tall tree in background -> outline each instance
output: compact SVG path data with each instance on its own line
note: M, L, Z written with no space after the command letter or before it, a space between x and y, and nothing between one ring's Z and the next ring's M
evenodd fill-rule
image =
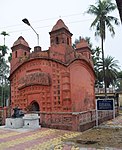
M5 44L5 37L10 35L7 33L5 32L7 31L2 31L1 34L2 35L4 36L4 46Z
M9 82L8 78L9 74L9 66L6 61L5 58L2 58L2 62L0 66L0 106L5 106L6 105L6 101L9 97Z
M105 71L105 76L106 82L106 86L108 89L110 85L114 86L115 87L118 76L118 72L120 69L118 63L119 63L118 60L115 60L114 57L108 56L104 59ZM102 62L99 62L99 75L98 80L102 82L104 81L104 76Z
M9 50L7 46L5 44L5 37L10 35L5 31L2 31L1 34L2 35L4 36L4 45L0 45L0 62L1 60L5 55L6 53L7 55L7 50Z
M96 28L95 31L95 36L100 36L101 40L101 45L102 55L103 67L104 79L105 93L105 97L107 97L106 84L105 73L104 56L104 50L103 45L106 38L106 28L107 30L107 27L113 37L115 34L114 28L112 24L113 22L115 25L119 25L119 22L117 18L109 15L109 14L117 8L115 4L111 1L113 0L98 0L96 4L97 5L90 5L89 10L88 8L87 13L95 16L95 18L91 25L91 29L92 27Z
M5 57L5 54L6 56L8 50L9 50L7 46L5 44L5 36L10 35L8 34L4 31L0 34L4 36L4 45L0 45L0 104L1 106L5 106L6 105L6 101L9 97L9 87L10 87L8 78L9 74L9 67L8 62Z

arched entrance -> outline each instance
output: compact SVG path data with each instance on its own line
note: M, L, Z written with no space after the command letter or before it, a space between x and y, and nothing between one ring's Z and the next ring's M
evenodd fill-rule
M40 108L38 102L37 103L34 99L34 101L32 101L28 107L29 108L29 112L27 113L31 112L30 113L38 114L39 117L40 115ZM39 125L40 123L40 117L39 119Z
M35 101L34 100L31 104L31 111L40 111L39 104Z

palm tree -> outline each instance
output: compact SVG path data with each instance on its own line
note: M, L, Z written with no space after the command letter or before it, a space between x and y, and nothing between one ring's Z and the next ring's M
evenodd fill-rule
M9 34L4 31L2 31L1 34L2 35L4 36L4 45L0 45L0 61L4 55L5 57L5 55L7 52L8 48L5 44L5 36L9 36Z
M0 33L2 34L1 35L5 36L4 37L4 45L1 46L0 44L0 81L1 85L0 83L1 89L1 102L2 106L4 106L6 102L5 103L6 96L4 96L8 93L4 91L6 91L6 86L9 90L9 84L5 81L8 81L7 75L9 74L9 66L8 66L6 61L5 60L5 55L7 52L8 48L5 44L5 37L9 35L9 34L4 31Z
M2 58L2 63L0 65L0 85L1 89L0 98L1 102L0 102L2 105L3 106L4 106L5 100L5 94L6 88L5 88L6 86L9 90L9 83L8 79L9 73L9 65L7 65L7 63L5 59L6 58ZM8 94L9 96L9 93Z
M4 36L4 46L5 44L5 36L9 36L9 34L4 31L2 31L1 34L2 35Z
M101 40L101 45L102 55L103 67L104 77L105 93L105 97L107 97L106 87L105 74L104 57L104 50L103 46L106 36L106 28L108 28L112 36L116 35L115 34L114 28L112 24L113 22L115 25L119 25L119 22L117 18L109 15L109 14L117 8L115 4L111 2L113 1L111 0L98 0L95 7L95 5L90 5L89 10L88 8L87 13L95 16L95 18L91 25L91 27L95 27L96 28L95 35L96 36L100 36Z
M9 50L7 46L3 45L1 46L0 44L0 52L1 50L0 58L4 56L6 56L4 55L8 52L6 51Z
M105 83L107 88L109 88L110 85L115 86L117 78L118 78L118 72L120 69L118 65L118 61L113 59L115 58L114 57L108 56L104 59L105 73L105 79L106 83ZM99 62L99 79L98 77L99 81L104 81L104 74L103 69L102 62Z
M97 46L93 49L92 50L92 55L94 66L95 68L97 65L97 64L101 59L100 55L101 53L101 48Z

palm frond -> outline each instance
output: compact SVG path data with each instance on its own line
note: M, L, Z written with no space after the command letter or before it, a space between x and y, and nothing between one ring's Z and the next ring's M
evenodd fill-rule
M88 11L87 9L86 13L91 14L96 16L98 13L98 8L96 6L92 5L90 5Z
M118 18L111 16L107 16L107 19L111 22L115 23L117 25L121 24L120 23Z
M9 35L6 31L2 31L1 34L1 35L5 36L9 36Z

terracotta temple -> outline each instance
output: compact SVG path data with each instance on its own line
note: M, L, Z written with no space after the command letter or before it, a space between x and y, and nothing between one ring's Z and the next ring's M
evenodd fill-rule
M15 41L12 47L12 55L10 76L11 88L11 104L12 108L17 106L24 110L30 109L32 111L36 111L40 112L40 121L43 126L59 128L73 130L79 130L80 126L84 118L81 117L81 122L77 120L83 112L89 112L85 114L85 119L87 119L91 116L92 112L95 108L95 92L94 90L95 76L91 54L91 51L87 42L83 39L77 44L75 49L73 49L72 44L72 34L64 23L60 18L49 33L50 37L50 46L48 50L42 50L40 46L35 46L31 53L30 51L31 49L25 39L21 36Z

